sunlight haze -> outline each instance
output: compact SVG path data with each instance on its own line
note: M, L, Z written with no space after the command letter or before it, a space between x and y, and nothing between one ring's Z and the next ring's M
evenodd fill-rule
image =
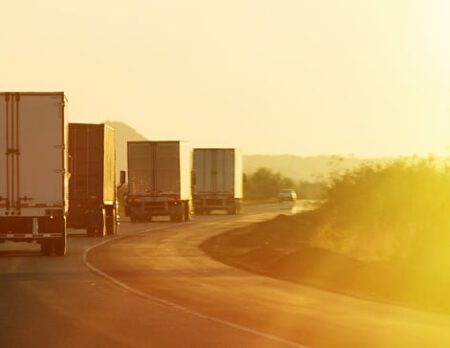
M203 0L127 1L79 1L65 2L53 0L29 1L18 0L1 4L0 11L1 65L0 91L64 91L69 99L69 117L72 122L98 122L113 120L127 123L149 139L181 139L191 141L194 146L237 146L247 153L312 155L321 154L354 154L358 156L384 156L432 153L449 155L450 130L450 3L444 0L416 1L307 0L303 1L236 0L222 1Z

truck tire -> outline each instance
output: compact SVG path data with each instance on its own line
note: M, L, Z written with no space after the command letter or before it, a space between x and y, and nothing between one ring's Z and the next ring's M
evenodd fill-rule
M67 240L66 225L66 221L65 217L59 217L61 218L56 218L53 222L52 230L56 233L61 233L62 237L52 241L53 248L56 256L65 256L67 248Z
M182 222L187 221L187 212L188 206L187 202L182 202L179 210L178 217L178 222Z
M95 214L91 213L88 213L86 217L86 233L88 237L95 237L95 229L96 221Z
M184 221L185 204L182 201L181 205L178 205L170 207L169 210L170 221L173 222L180 222Z
M64 256L66 255L67 247L67 240L66 236L63 237L58 239L54 241L53 240L53 245L56 257L57 256Z
M99 237L105 237L106 233L106 216L105 209L103 208L97 213L96 222L96 236Z
M109 235L116 235L117 233L117 216L116 209L113 207L106 207L106 234Z
M230 215L236 215L236 206L234 202L231 207L228 209L227 213Z
M235 214L240 214L241 212L241 200L239 199L235 199Z
M183 212L180 212L170 215L170 221L173 222L182 222L184 218L184 216Z
M186 202L184 206L184 221L186 221L186 222L191 220L191 213L190 206L189 202Z
M233 215L237 215L240 211L240 201L237 199L235 199L230 207L229 211L228 209L228 214Z
M53 244L51 240L42 240L40 244L41 250L41 254L44 256L51 256L52 254L53 248Z
M92 222L88 221L86 231L86 235L89 237L94 237L95 235L95 230Z
M130 221L134 223L139 221L139 220L138 216L134 213L130 213Z

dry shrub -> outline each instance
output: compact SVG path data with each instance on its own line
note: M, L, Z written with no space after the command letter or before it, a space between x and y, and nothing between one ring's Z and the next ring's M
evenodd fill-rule
M439 264L450 265L450 216L450 167L438 163L432 158L424 159L411 158L399 160L385 165L366 164L357 169L335 177L325 193L325 200L318 209L324 221L318 226L312 241L315 246L339 252L359 259L372 260L397 260L410 261L420 259L419 263L428 263L435 268Z

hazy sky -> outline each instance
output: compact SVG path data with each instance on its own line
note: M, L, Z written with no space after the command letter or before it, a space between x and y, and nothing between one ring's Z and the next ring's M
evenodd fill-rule
M99 122L109 119L127 122L150 139L188 139L196 146L239 146L247 153L336 154L352 154L368 156L426 153L449 153L450 137L450 0L206 0L145 0L109 1L16 0L0 2L0 91L64 90L69 98L70 121Z

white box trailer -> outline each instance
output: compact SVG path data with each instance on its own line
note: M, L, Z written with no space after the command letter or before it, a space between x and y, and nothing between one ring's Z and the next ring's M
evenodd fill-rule
M235 214L240 211L243 194L243 182L242 155L237 149L229 148L200 148L194 149L194 187L193 192L194 214L208 214L214 210L224 210L231 214Z
M181 141L137 141L128 143L128 185L127 208L131 221L151 220L153 216L169 216L172 221L189 221L191 214L191 182L192 152L188 143Z
M66 219L68 196L67 147L67 124L65 111L66 99L63 92L39 93L11 92L1 92L0 97L0 241L35 242L40 243L43 256L54 253L62 257L66 252Z

